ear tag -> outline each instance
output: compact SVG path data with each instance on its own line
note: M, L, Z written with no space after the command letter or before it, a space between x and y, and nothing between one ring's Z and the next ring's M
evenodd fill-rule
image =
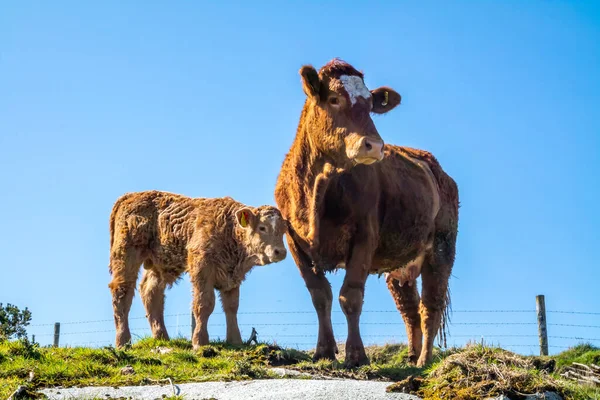
M383 106L387 106L388 104L389 99L389 95L388 91L385 91L384 94L384 99L381 104Z
M247 227L248 223L248 221L247 212L245 211L242 212L241 220L240 222L242 227Z

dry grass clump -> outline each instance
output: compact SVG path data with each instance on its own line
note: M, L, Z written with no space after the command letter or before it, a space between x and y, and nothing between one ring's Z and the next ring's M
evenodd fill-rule
M423 398L465 399L466 400L497 396L502 394L518 398L527 394L542 393L546 391L563 392L561 383L552 376L554 366L553 362L535 357L524 357L505 350L478 345L467 347L464 351L450 355L435 366L418 392Z

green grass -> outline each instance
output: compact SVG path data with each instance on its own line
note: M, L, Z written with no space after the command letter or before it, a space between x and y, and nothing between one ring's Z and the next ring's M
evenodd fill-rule
M557 368L561 368L569 365L575 362L588 365L591 364L600 365L600 348L594 346L590 344L582 344L563 352L555 357L557 364Z
M310 359L307 354L293 350L286 350L264 344L253 346L230 346L223 343L214 343L195 352L188 340L180 339L165 341L150 339L143 339L127 349L116 349L109 347L96 349L76 347L72 348L42 348L18 341L0 343L0 399L7 398L20 385L26 382L30 372L33 371L34 378L30 386L34 388L62 386L117 386L151 384L153 380L170 378L175 382L197 382L221 380L237 380L275 377L266 369L270 365L282 365ZM166 354L159 354L151 351L160 346L167 347L174 350ZM136 373L131 375L122 375L120 370L130 364Z
M126 349L102 348L40 348L27 342L0 342L0 399L6 398L20 385L27 384L32 394L36 388L60 386L117 386L151 384L158 380L171 378L175 383L270 378L277 377L268 369L273 366L283 366L317 375L362 379L401 381L395 389L408 389L426 398L447 398L464 399L481 398L481 394L531 393L541 390L556 390L568 399L600 399L599 390L584 387L562 380L559 375L560 369L573 362L599 364L600 349L589 345L580 345L554 357L523 357L500 349L483 346L469 346L463 349L436 350L433 363L426 368L419 369L409 364L406 345L390 345L367 347L367 353L371 361L370 365L351 370L343 368L343 347L337 361L311 362L311 353L264 344L253 346L231 346L217 342L195 351L187 339L164 341L145 338ZM121 368L131 365L136 373L130 375L121 375ZM168 347L172 352L161 354L154 351L158 347ZM27 383L31 371L33 375L32 383Z

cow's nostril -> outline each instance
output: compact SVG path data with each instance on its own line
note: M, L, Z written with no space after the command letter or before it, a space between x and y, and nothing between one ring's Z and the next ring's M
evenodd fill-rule
M365 141L365 146L367 150L371 150L372 149L372 145L366 140Z
M278 256L279 256L280 252L279 250L275 249L274 252L275 255Z

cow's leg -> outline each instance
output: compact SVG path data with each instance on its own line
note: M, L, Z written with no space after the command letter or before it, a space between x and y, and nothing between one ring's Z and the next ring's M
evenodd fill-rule
M333 296L330 284L323 271L312 268L310 258L295 243L288 235L287 238L289 248L309 292L318 317L318 335L317 346L313 358L316 361L320 359L324 359L335 360L335 355L338 351L333 332L331 320L331 313Z
M373 229L367 228L359 230L355 236L351 256L347 266L345 278L340 293L339 299L342 310L346 316L348 328L348 335L346 343L346 354L345 365L348 367L355 367L369 363L364 347L360 333L359 325L363 302L365 285L371 266L375 244Z
M431 360L432 356L434 340L440 329L441 324L449 304L448 291L449 280L454 260L456 235L455 231L448 234L440 233L436 234L435 238L433 251L423 266L422 273L422 295L420 308L422 329L424 337L422 351L416 366L422 367Z
M128 317L134 295L136 282L140 267L142 262L134 248L127 248L124 244L114 250L111 255L110 262L110 267L112 279L109 285L112 295L112 300L116 333L115 346L120 347L131 342L131 335L129 325Z
M214 309L215 305L215 301L214 284L211 278L211 274L206 272L210 270L210 266L204 266L202 261L193 262L189 270L191 280L193 288L193 300L192 309L196 324L192 339L193 348L197 349L201 346L209 344L208 325L208 320Z
M420 299L416 284L405 284L401 287L398 280L388 277L386 281L389 290L395 302L397 308L401 314L405 324L408 339L409 353L409 359L411 363L416 364L422 350L422 341L421 318L419 313Z
M367 270L361 268L347 269L346 274L340 293L339 299L342 310L346 316L348 328L348 335L346 343L346 354L345 365L350 368L370 363L366 355L360 332L359 324L364 296L364 288L368 274Z
M163 276L156 270L156 265L149 269L145 269L140 286L140 294L146 310L146 314L151 328L153 337L157 339L169 339L164 320L164 306L165 290L168 285L173 283Z

